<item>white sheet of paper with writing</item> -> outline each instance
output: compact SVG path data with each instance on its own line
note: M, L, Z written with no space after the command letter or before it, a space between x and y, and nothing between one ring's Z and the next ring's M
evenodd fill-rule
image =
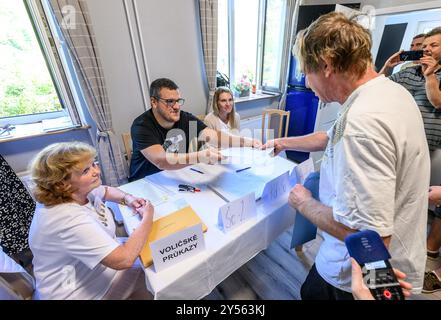
M243 197L228 203L223 206L219 208L218 223L219 227L225 232L227 232L235 228L251 218L255 217L257 213L256 208L255 196L253 192L251 192Z
M260 199L266 182L267 181L265 177L258 176L253 173L251 169L249 169L244 171L236 173L237 172L225 172L220 176L210 183L210 188L215 190L218 193L222 194L223 197L229 201L233 201L244 196L250 192L254 192L256 200Z
M296 183L301 184L303 184L306 178L310 173L314 172L314 165L313 160L311 157L294 167L291 172L290 177L290 183L293 187Z
M289 179L289 171L286 172L275 178L267 182L264 187L262 194L262 199L264 203L268 204L276 200L280 197L286 194L290 190Z

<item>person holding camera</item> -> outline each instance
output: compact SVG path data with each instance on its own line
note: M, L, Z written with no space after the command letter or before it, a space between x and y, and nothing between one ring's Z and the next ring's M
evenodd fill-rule
M441 27L437 27L425 35L422 47L424 53L423 57L416 61L414 67L408 68L392 75L388 78L404 86L412 95L415 99L419 107L422 114L430 150L438 149L441 141L441 134L432 131L441 129L441 121L439 121L441 116L441 93L440 89L441 67ZM386 74L394 67L403 61L400 61L400 51L391 56L387 61L379 73Z
M418 65L415 61L412 56L407 56L405 60L401 55L407 51L401 50L400 51L391 56L387 61L383 67L387 69L379 73L387 74L392 69L399 64L403 64L399 70L402 71L407 68L416 66ZM414 36L411 43L409 50L413 53L422 51L422 47L424 39L426 35L424 34L419 34ZM418 58L417 60L421 57Z
M441 90L440 86L441 72L441 27L437 27L426 34L422 45L423 57L416 61L416 65L405 69L388 77L395 82L400 84L408 90L414 98L421 112L424 124L427 141L430 150L431 162L431 185L439 185L441 182ZM386 62L380 72L385 74L399 63L400 51L390 57Z

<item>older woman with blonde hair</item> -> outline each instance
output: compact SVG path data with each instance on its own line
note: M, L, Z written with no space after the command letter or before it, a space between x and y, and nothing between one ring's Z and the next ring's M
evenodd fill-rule
M29 244L34 256L33 264L36 281L36 297L42 299L123 299L131 297L135 292L140 293L139 298L147 297L143 269L134 267L135 262L150 233L154 210L150 202L126 193L116 188L101 185L100 170L95 160L96 152L94 148L86 144L78 142L52 144L40 152L31 163L32 178L35 184L33 192L35 199L40 203L33 218L29 235ZM115 235L115 225L112 214L105 205L104 201L112 201L127 205L141 218L141 223L124 244L119 243Z
M239 114L235 111L235 107L233 95L230 89L226 87L218 87L215 92L213 99L213 111L211 112L205 117L204 121L207 126L212 129L229 133L234 133L238 134L240 127L240 118Z

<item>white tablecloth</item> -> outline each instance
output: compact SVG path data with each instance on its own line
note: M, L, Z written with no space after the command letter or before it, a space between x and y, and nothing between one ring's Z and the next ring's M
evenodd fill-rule
M188 203L201 218L208 227L205 237L206 250L194 256L160 272L156 273L153 265L145 269L147 285L148 289L154 294L155 299L200 299L210 293L218 284L264 249L285 230L294 223L295 212L287 203L289 191L272 203L266 204L261 200L257 201L257 217L246 222L228 233L224 233L217 225L219 208L226 202L207 187L207 183L215 176L219 175L226 171L235 170L235 166L197 164L193 167L205 173L201 174L192 170L188 167L177 171L163 171L147 178L168 193L166 202L158 204L155 208L155 219L172 212ZM252 166L248 171L265 178L270 179L293 169L295 164L281 157L276 157L269 161ZM139 218L135 216L125 207L120 208L127 231L130 235L139 223ZM143 196L142 187L146 181L139 180L120 187L124 191ZM178 183L185 183L200 186L201 192L192 193L186 192L178 192Z

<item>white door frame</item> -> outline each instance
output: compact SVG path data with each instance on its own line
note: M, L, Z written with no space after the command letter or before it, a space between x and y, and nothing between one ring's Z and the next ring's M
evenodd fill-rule
M421 3L417 3L391 7L376 9L375 14L377 16L393 14L410 12L415 11L431 9L437 9L441 8L441 0L436 0L438 1L430 1Z

